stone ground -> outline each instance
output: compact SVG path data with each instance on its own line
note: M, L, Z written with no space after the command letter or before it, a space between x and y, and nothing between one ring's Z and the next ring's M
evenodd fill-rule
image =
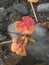
M25 57L16 56L16 55L10 52L9 54L6 55L4 55L4 57L3 56L0 58L0 63L1 65L49 65L49 31L47 35L43 37L41 37L34 33L31 37L35 38L37 41L36 43L33 44L31 43L29 43L27 47L28 56ZM22 15L23 16L23 15L18 14L11 7L13 3L17 3L17 0L0 0L0 8L1 6L5 8L5 14L3 13L4 15L3 15L0 17L0 21L4 22L3 21L6 21L6 26L7 26L12 23L13 21L15 21L15 20L20 20ZM40 18L43 16L44 17L44 16L49 16L49 15L43 14L42 15L38 13L37 13L39 20L41 23L42 21L47 21L45 19L44 20ZM36 5L38 5L39 3L45 3L45 2L49 2L48 0L45 0L43 1L43 0L40 1L38 4L35 5L34 3L34 6L36 8ZM32 15L33 14L32 11L30 10L30 14L29 15L34 18L34 16ZM23 1L22 0L21 1L19 0L20 3L23 3L26 4L26 1L25 2L23 2L24 0ZM41 63L44 63L44 64L41 64ZM30 7L30 5L28 5ZM5 33L5 30L4 30ZM16 13L16 15L15 14ZM16 16L18 16L16 17ZM9 21L7 22L7 21ZM5 27L7 29L6 27ZM6 16L5 16L6 15ZM17 19L16 19L17 18ZM12 22L11 22L12 21ZM38 64L37 63L38 63Z

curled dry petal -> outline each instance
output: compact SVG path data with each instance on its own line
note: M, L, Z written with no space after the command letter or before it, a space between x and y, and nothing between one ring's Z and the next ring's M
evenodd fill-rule
M12 42L11 46L11 50L12 52L16 52L16 50L18 50L21 45L22 44L17 43L17 39L13 39Z
M25 46L23 44L17 51L16 49L16 54L22 56L26 56L27 54L25 48Z
M13 39L12 42L11 47L11 51L14 52L15 52L17 48L16 49L17 44L17 40L15 39Z
M14 39L13 38L11 46L11 50L12 52L16 52L16 54L22 56L26 56L26 52L25 47L23 44L17 43L17 41L18 40Z

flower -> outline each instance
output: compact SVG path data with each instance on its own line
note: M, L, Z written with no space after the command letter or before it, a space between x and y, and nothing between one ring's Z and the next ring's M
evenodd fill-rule
M20 38L17 39L14 39L12 40L11 48L12 52L15 52L17 55L20 55L20 56L26 56L28 54L26 53L26 48L25 48L28 42L28 40L32 42L35 42L35 40L33 38L27 37L29 35L32 34L34 32L34 20L30 17L29 16L24 16L22 17L22 21L17 21L14 23L14 26L17 32L18 31L20 33L20 32L24 32L25 33L25 35L22 35L22 33L21 33ZM21 42L23 42L21 43ZM22 44L22 43L24 43ZM22 36L21 35L22 35Z
M25 26L24 32L27 34L32 34L34 31L34 20L29 16L24 16L23 15L22 20L24 23L26 27Z
M24 32L25 34L29 34L29 35L33 33L34 31L34 20L29 16L23 16L22 19L22 21L16 21L14 25L16 30L18 31L16 32Z

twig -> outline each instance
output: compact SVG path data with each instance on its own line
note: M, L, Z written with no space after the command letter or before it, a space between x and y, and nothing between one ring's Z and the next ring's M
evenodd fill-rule
M1 42L0 45L7 44L7 43L11 43L12 41L11 40L9 41Z
M38 22L37 16L33 5L30 1L30 4L32 8L32 9L36 22Z

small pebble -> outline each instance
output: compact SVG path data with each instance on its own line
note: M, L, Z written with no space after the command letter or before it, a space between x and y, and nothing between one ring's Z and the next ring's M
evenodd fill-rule
M42 37L45 36L47 31L46 28L45 28L41 26L40 27L40 23L37 23L35 26L35 32L37 35Z
M4 7L0 7L0 13L2 13L6 10L5 9Z
M39 4L37 7L37 12L49 12L49 3L44 3L46 4Z

